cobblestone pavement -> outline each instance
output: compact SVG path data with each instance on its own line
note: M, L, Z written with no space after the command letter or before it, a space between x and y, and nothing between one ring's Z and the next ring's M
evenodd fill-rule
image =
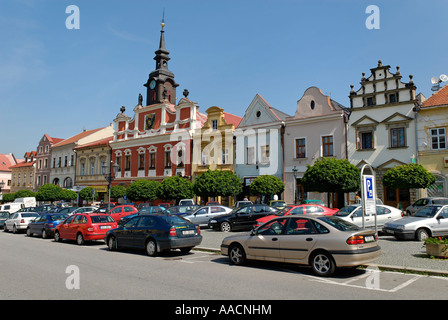
M379 244L382 250L382 256L373 264L386 269L409 270L425 272L448 275L448 260L440 259L431 259L426 254L423 242L417 241L404 241L395 239L394 237L380 234L379 239ZM238 233L234 232L226 233L203 228L201 231L203 238L202 244L197 248L216 250L220 250L220 244L225 237Z

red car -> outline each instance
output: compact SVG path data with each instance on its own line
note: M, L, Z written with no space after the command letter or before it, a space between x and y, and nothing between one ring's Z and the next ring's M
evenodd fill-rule
M117 228L117 224L109 215L103 214L75 214L69 217L56 227L55 234L55 241L59 242L64 239L71 240L76 240L78 245L83 245L85 241L96 240L103 240L105 235L108 230Z
M129 215L134 214L138 212L138 210L135 206L131 205L118 205L111 209L111 212L110 210L109 214L116 222L120 221L121 218Z
M294 205L288 206L277 214L275 215L271 215L258 219L254 226L257 227L267 222L276 217L280 216L284 216L300 214L305 214L324 215L328 216L332 215L338 211L338 209L332 209L324 206L313 204L302 204L300 205Z

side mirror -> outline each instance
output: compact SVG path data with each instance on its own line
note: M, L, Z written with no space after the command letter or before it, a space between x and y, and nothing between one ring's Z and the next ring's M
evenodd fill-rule
M440 215L438 215L436 219L438 220L443 219L445 219L445 217Z

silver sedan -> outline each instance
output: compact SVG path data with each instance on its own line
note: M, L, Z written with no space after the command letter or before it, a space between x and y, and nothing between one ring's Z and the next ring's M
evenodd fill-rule
M208 226L209 219L228 213L229 213L233 210L232 209L228 207L219 205L218 206L214 205L215 206L204 206L191 213L192 214L181 216L184 218L192 222L193 223L198 224L201 226Z
M313 273L319 276L329 276L333 274L337 267L352 267L367 264L377 259L381 253L374 230L362 230L355 225L334 216L308 216L292 215L275 218L249 233L235 235L227 237L222 241L221 248L222 254L229 257L230 263L238 265L244 264L246 259L272 261L302 264L311 266Z

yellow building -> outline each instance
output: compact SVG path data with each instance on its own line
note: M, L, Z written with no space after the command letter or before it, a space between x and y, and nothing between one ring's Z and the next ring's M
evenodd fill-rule
M241 121L241 117L228 113L221 108L214 106L206 110L207 115L207 119L202 128L194 133L192 164L192 172L193 180L208 170L235 171L234 162L234 141L233 137L235 129ZM222 199L219 196L218 199L213 199L224 205L230 206L233 205L233 199ZM196 200L199 204L201 200L205 203L211 199L198 199Z
M11 171L11 185L10 192L13 193L22 190L29 190L34 192L37 191L35 187L35 181L36 159L35 161L36 154L36 150L31 152L26 152L24 156L24 160L10 167Z
M445 86L422 103L419 109L417 118L418 152L418 162L430 172L434 174L436 178L436 183L431 187L426 190L426 194L420 194L420 196L437 196L448 197L447 185L448 173L448 153L447 142L448 120L448 86Z

